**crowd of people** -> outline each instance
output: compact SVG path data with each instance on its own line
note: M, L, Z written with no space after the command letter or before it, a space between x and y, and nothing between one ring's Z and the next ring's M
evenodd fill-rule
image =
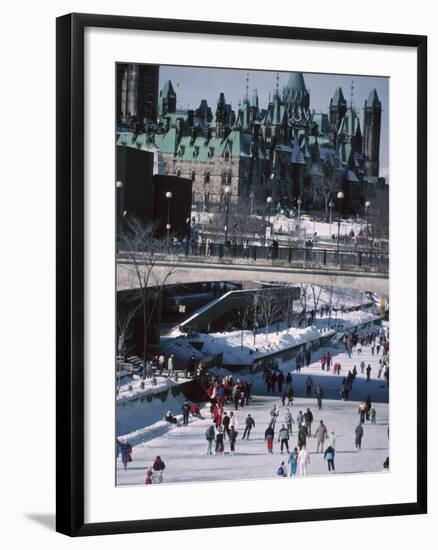
M268 394L279 394L282 406L274 404L267 414L267 424L262 432L268 454L278 453L287 455L278 468L277 473L281 477L308 476L311 467L310 448L314 439L316 447L311 452L323 456L329 472L335 472L336 436L334 429L329 430L322 419L315 421L310 407L294 412L294 375L290 372L285 373L275 365L264 369L263 378ZM231 374L222 378L214 375L207 375L205 387L208 398L207 408L201 412L199 405L186 400L181 407L181 415L175 415L170 409L163 419L171 425L188 427L190 417L205 419L205 410L209 413L211 421L205 429L206 455L234 455L239 442L249 441L256 426L255 418L249 413L241 413L250 404L252 397L252 382L241 378L235 379ZM362 359L362 348L368 346L373 356L379 359L377 378L383 377L389 383L389 335L383 328L364 335L352 334L344 336L343 343L349 358L356 354L359 362L342 378L340 396L343 401L348 401L356 378L359 374L369 382L373 368ZM368 394L357 406L358 420L351 435L356 449L360 452L365 431L363 426L376 424L376 410ZM322 410L324 394L321 384L315 384L310 373L305 379L305 397L316 396L318 411ZM322 370L339 376L342 369L341 362L327 351L318 359ZM145 484L163 482L164 463L158 455L153 464L147 469ZM125 471L132 460L132 448L128 441L117 441L117 450ZM296 372L300 373L302 367L311 365L312 354L310 349L303 347L296 353ZM190 370L196 369L196 359L192 356ZM162 363L158 355L158 365Z

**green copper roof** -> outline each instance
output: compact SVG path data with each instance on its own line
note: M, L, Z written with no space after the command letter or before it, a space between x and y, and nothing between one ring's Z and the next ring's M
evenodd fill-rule
M370 92L368 97L366 101L366 107L371 107L369 106L381 108L381 103L378 97L377 92L375 88L373 88Z
M176 148L176 128L170 128L166 135L165 133L159 143L157 144L161 151L165 153L170 153L170 152L174 153Z
M298 91L302 92L303 91L307 91L306 88L303 75L301 72L295 72L290 75L287 86L287 88Z
M336 105L343 104L347 103L346 102L345 99L343 95L342 89L340 87L336 88L336 89L332 99L332 103Z
M285 107L281 102L278 96L277 95L274 99L272 113L272 124L276 125L280 125L283 123L283 119L285 114Z
M357 116L355 111L349 108L342 119L338 132L338 135L345 134L351 136L356 135L361 132L360 127L360 122Z
M284 91L284 99L286 103L297 103L306 107L309 107L309 94L306 88L304 80L303 74L299 72L293 72L290 76L286 87Z

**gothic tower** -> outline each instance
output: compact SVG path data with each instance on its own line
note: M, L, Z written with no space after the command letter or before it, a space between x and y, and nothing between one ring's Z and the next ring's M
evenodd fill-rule
M159 115L164 116L169 113L176 113L176 94L173 87L172 82L169 80L165 82L162 90L160 91L159 104Z
M336 136L338 130L342 119L346 113L347 105L341 88L338 87L330 101L329 113L330 119L330 124L332 135Z
M376 89L371 90L367 99L365 102L364 113L364 142L363 151L367 176L375 177L379 177L379 160L380 142L381 120L381 103L377 94Z
M308 120L310 113L309 109L310 105L310 96L305 84L303 74L301 73L291 73L290 77L286 86L283 90L283 103L285 104L290 117L295 120Z

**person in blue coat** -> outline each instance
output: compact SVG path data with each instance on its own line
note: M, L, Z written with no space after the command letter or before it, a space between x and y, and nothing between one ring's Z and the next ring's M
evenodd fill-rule
M335 453L334 449L330 446L328 446L324 453L324 457L327 461L328 469L329 473L331 471L335 472L335 468L334 461Z
M277 471L277 475L281 477L287 477L287 472L284 461L283 461L279 467Z
M290 454L288 460L289 465L290 463L290 476L293 477L296 475L297 468L298 454L298 449L296 446Z
M355 430L355 444L357 449L361 449L361 444L364 433L364 431L363 427L361 423L359 423Z

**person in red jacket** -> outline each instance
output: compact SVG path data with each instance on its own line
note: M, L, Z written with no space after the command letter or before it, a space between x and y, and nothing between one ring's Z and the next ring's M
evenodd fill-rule
M271 424L271 422L265 432L265 440L267 444L267 448L269 453L272 455L273 451L274 429Z
M153 476L153 472L152 468L149 468L147 471L146 475L145 484L151 484L153 483L152 476Z

